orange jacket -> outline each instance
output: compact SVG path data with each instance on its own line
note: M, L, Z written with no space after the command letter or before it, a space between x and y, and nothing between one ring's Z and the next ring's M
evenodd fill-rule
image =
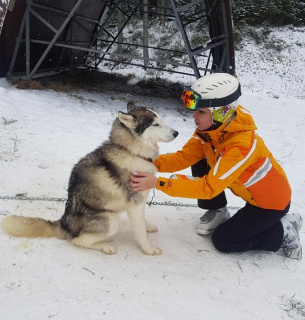
M180 151L172 154L160 155L154 163L160 172L175 172L187 168L205 157L211 169L208 174L195 180L169 179L162 177L158 178L157 189L162 191L171 196L200 199L210 199L216 196L228 187L233 193L252 205L267 209L283 210L291 200L291 191L288 180L284 171L255 131L256 127L250 112L239 105L236 111L236 117L226 122L215 130L207 131L196 130L191 138Z

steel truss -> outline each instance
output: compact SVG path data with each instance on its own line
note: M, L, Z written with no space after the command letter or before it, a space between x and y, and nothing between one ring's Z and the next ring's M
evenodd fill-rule
M28 0L24 12L9 68L8 77L17 77L29 80L38 77L60 72L61 70L87 66L98 68L103 63L119 63L141 67L148 69L155 69L199 77L209 72L225 72L234 74L235 68L231 16L229 0L165 0L166 5L162 7L153 4L159 1L127 0L73 0L69 10L55 7L54 3L61 3L53 0ZM128 27L131 31L130 23L135 17L139 18L146 14L151 18L164 18L168 21L175 20L182 38L184 47L180 50L154 46L133 41L120 41L120 37ZM140 54L145 49L150 52L161 51L165 54L184 56L184 60L179 61L169 58L159 58L152 54L144 56ZM204 33L209 35L208 41L194 44L191 38L191 31L198 30L198 26L202 28L197 32L197 37L204 39ZM81 8L94 4L98 10L98 14L83 14ZM116 26L119 13L121 17L121 24Z

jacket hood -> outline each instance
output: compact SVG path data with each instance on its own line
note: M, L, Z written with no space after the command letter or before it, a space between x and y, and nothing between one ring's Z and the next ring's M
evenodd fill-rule
M240 104L236 109L233 118L228 119L228 120L215 130L203 131L196 129L195 133L200 137L207 136L209 136L212 140L216 140L225 133L228 132L232 133L237 132L253 130L256 130L257 128L251 115L249 111L241 106Z

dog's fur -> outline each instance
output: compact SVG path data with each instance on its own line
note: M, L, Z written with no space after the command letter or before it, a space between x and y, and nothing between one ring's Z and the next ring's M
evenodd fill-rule
M128 102L127 113L119 112L118 117L113 124L109 139L95 150L83 158L74 166L70 178L68 190L68 197L65 207L65 212L59 221L50 221L39 218L24 217L12 215L2 219L1 226L8 234L18 237L55 237L70 241L77 246L99 250L107 254L114 254L116 250L107 240L117 232L119 227L119 212L127 211L134 233L135 238L143 251L150 256L162 253L161 249L152 246L147 238L146 231L151 232L157 231L157 227L145 222L145 206L149 191L138 193L134 191L130 184L130 174L135 172L156 173L156 168L151 161L157 158L159 149L157 143L172 141L179 133L165 125L159 115L152 110L137 106L132 102Z

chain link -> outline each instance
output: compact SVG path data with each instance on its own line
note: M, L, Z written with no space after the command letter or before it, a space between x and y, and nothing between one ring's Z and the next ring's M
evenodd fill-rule
M24 195L8 196L4 196L0 195L0 200L14 200L35 201L53 201L64 202L68 200L66 198L54 197L29 197ZM198 207L198 205L197 204L177 203L169 201L162 202L150 201L146 201L149 206L153 205L182 207ZM235 207L229 206L228 209L234 210L238 210L242 208L240 207Z
M51 198L47 197L30 197L22 195L10 196L1 196L0 194L0 199L5 200L18 200L35 201L56 201L63 202L67 200L66 198L52 197Z
M64 202L68 200L66 198L52 197L29 197L24 195L8 196L1 196L0 194L0 200L16 200L35 201L53 201ZM150 205L157 205L176 206L194 207L198 207L197 206L196 204L189 204L175 203L168 201L164 202L148 201L147 200L147 204Z
M171 206L184 207L182 206L189 207L197 207L197 205L195 204L190 204L176 203L168 201L163 202L149 201L147 203L149 206L154 205L158 205Z

